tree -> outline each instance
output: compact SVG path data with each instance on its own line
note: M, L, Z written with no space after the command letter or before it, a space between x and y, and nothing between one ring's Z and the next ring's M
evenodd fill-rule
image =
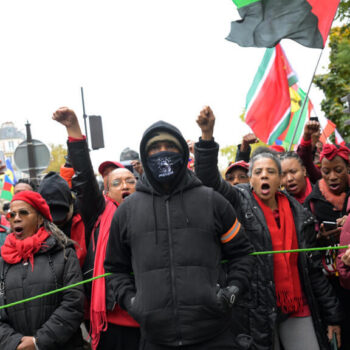
M227 159L227 165L235 160L237 150L237 146L235 145L231 145L224 147L220 149L220 154Z
M237 150L237 146L235 145L230 145L220 149L220 154L227 159L227 166L230 162L234 162L236 157ZM251 153L257 148L261 146L268 146L268 145L261 141L257 142L257 143L250 145L251 147Z
M68 155L67 154L67 150L63 145L59 145L49 144L49 146L51 150L51 158L50 163L48 167L45 171L46 172L53 171L58 172L60 171L60 167L65 164L65 160L64 156Z
M337 125L337 129L348 143L350 140L350 128L343 123L350 118L350 115L343 112L344 106L340 99L350 93L350 87L349 83L350 79L350 24L343 25L345 26L332 28L329 40L329 45L331 49L329 67L329 72L325 74L315 76L314 81L315 85L321 89L325 95L325 99L322 101L321 106L327 117ZM350 6L350 0L342 3Z
M342 0L339 5L337 14L336 18L341 20L342 21L349 20L350 18L350 0Z

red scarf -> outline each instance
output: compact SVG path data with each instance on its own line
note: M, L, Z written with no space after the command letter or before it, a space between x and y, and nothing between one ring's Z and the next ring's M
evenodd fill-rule
M76 253L80 263L81 268L82 267L84 263L87 252L85 238L85 226L81 217L80 214L75 214L72 219L71 230L71 239L78 243L79 244L75 246Z
M308 177L305 177L306 183L306 187L304 191L305 192L300 193L299 195L295 195L294 198L301 204L303 204L306 198L312 191L312 186L310 181Z
M100 334L102 331L106 331L107 327L106 298L105 287L105 278L99 278L92 282L91 304L90 309L90 331L92 342L92 348L96 350L100 339ZM95 277L105 273L104 264L111 223L114 214L119 204L106 196L106 206L104 211L100 216L95 224L92 234L94 238L94 231L99 224L99 233L97 243L93 275Z
M45 230L42 226L35 234L22 240L16 238L15 234L13 232L7 236L3 246L1 248L1 256L6 262L10 264L14 264L18 263L23 260L25 262L29 260L32 266L32 271L34 267L34 256L41 248L48 237L49 237L50 233Z
M277 300L277 306L281 308L282 312L287 314L299 311L303 307L302 293L297 262L298 260L298 253L284 253L282 254L273 254L274 272L274 277ZM298 249L298 244L295 226L292 211L290 207L289 201L286 196L279 192L276 193L280 223L280 228L277 224L272 210L260 200L258 196L253 192L254 196L263 212L270 233L273 250L285 250Z
M343 207L344 207L344 203L346 196L346 192L342 192L341 194L337 195L331 192L324 179L323 178L319 180L319 188L324 198L334 206L338 211L342 211ZM348 177L348 185L350 185L350 174Z

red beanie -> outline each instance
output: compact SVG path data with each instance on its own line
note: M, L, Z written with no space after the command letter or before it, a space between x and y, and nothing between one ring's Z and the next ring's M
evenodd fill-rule
M348 165L349 163L349 156L350 152L348 148L343 146L338 147L332 144L325 144L320 155L320 163L324 157L328 159L328 160L332 160L335 156L339 156L344 159L344 160Z
M11 203L17 200L20 200L25 202L29 204L39 212L43 217L52 222L52 217L50 211L50 209L47 203L43 197L37 192L31 191L22 191L17 193L12 197Z

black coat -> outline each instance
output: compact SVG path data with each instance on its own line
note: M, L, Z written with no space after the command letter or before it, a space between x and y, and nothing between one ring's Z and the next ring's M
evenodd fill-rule
M267 350L272 348L276 324L282 315L276 306L275 285L273 275L273 255L263 255L258 257L251 284L250 293L240 300L233 314L233 331L237 334L250 334L255 342L251 349ZM253 195L249 183L236 186L232 186L222 179L217 168L217 158L219 146L214 142L207 142L201 141L195 145L195 163L197 176L207 185L211 186L227 198L234 207L256 251L267 251L272 250L271 237L262 211ZM338 301L331 286L326 278L322 273L320 255L317 251L312 253L299 253L298 264L300 281L310 309L320 349L329 349L329 344L326 334L326 325L340 324L341 314ZM293 198L286 193L294 216L299 249L315 245L314 219L310 212L305 209Z
M319 181L313 186L313 190L305 200L304 205L307 208L313 213L319 225L324 221L335 221L340 218L347 214L347 200L349 196L350 192L347 193L342 210L336 210L332 204L326 200L320 190L319 185Z
M35 336L39 349L51 350L66 349L64 350L83 349L83 342L80 330L80 325L83 319L83 310L84 300L83 287L79 286L65 291L24 303L5 309L7 318L0 321L0 349L15 350L19 344L23 336ZM46 241L40 251L34 255L34 267L33 271L30 263L7 264L0 258L0 272L4 267L5 299L6 303L10 303L37 295L81 281L82 277L79 264L74 247L66 247L65 252L51 235Z
M227 243L221 243L221 237L233 227L236 219L233 208L221 195L202 185L193 173L186 169L188 155L184 154L184 161L181 174L170 192L166 192L154 183L144 158L143 163L146 175L137 183L136 192L122 203L115 214L112 222L105 263L105 272L112 272L113 276L108 283L108 288L115 291L116 302L125 309L139 322L143 335L152 343L174 346L196 344L216 336L229 326L230 310L220 308L216 294L220 286L219 281L222 270L221 261L223 257L229 260L226 284L238 286L243 295L246 291L255 257L248 255L252 250L243 230L239 230L234 238ZM184 149L188 149L186 142L176 129L171 128L169 124L161 123L159 127L164 128L180 139ZM141 158L145 156L142 151L146 133L141 144Z

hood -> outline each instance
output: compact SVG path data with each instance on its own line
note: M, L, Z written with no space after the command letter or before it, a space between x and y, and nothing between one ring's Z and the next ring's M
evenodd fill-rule
M66 217L68 213L73 200L70 188L66 180L65 180L57 173L53 172L49 172L42 180L38 189L38 191L45 200L50 208L51 213L53 222L59 222L63 221Z
M189 157L189 153L188 146L186 141L179 130L174 126L166 122L162 121L158 121L150 126L144 133L140 145L140 152L141 160L144 170L144 174L143 179L139 180L141 183L137 188L139 191L142 187L144 191L145 189L150 186L158 193L163 193L164 191L160 183L155 180L152 175L147 165L147 155L145 150L147 142L156 133L161 131L166 132L172 135L179 140L183 150L181 153L183 157L183 164L181 168L177 177L173 183L170 192L173 193L180 183L183 183L184 178L188 172L187 165Z

